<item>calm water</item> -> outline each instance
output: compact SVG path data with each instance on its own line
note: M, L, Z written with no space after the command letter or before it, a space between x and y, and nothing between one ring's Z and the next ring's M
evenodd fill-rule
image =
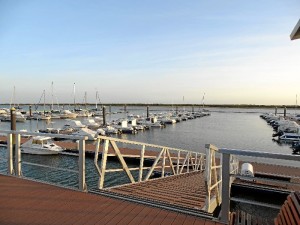
M272 140L273 129L264 120L259 117L260 113L270 112L270 109L224 109L212 108L210 116L180 122L173 125L168 125L163 129L154 128L134 135L124 134L116 137L137 141L202 152L205 152L204 144L213 144L218 147L239 149L258 150L267 152L278 153L291 154L293 150L287 145L280 145ZM23 175L29 177L36 179L40 179L48 182L52 182L67 186L74 187L78 185L78 178L76 173L72 172L65 172L28 165L23 165ZM77 157L60 155L58 156L35 156L22 154L23 162L33 162L56 167L74 170L78 170ZM63 120L54 120L47 124L43 121L38 122L33 120L22 123L17 123L17 129L25 129L32 131L49 127L60 128L63 124ZM87 170L87 181L89 187L97 187L98 176L93 163L93 159L87 158L86 162ZM115 173L106 175L106 181L108 186L128 182L127 178L121 173ZM128 112L141 115L146 113L145 108L133 108L127 107ZM0 130L9 130L10 124L6 122L0 122ZM119 114L113 114L107 119L110 120L126 116L120 112ZM114 168L120 166L114 162L109 164L109 167ZM0 162L0 171L6 167L6 163ZM161 108L151 108L152 113L161 111ZM112 111L119 111L123 108L113 106ZM2 147L1 158L5 157L5 149Z

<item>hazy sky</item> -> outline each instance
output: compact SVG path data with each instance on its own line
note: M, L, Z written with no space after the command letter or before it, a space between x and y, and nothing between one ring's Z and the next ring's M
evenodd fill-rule
M289 36L300 17L300 0L231 1L167 0L138 0L84 1L72 0L68 1L58 0L0 0L0 103L10 102L14 85L16 89L16 103L37 103L45 88L48 102L51 102L51 82L54 81L54 90L59 102L73 102L73 83L76 83L76 102L82 102L86 90L89 102L95 102L96 89L104 103L183 103L184 95L184 103L201 104L204 91L206 104L295 104L297 94L300 98L300 40L290 41Z

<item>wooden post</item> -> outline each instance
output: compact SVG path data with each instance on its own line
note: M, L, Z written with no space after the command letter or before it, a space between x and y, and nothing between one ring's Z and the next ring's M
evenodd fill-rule
M29 116L32 117L32 107L33 106L29 105Z
M277 115L277 107L275 107L275 115Z
M87 191L87 188L85 180L85 140L80 140L79 143L79 160L78 164L79 168L79 190L85 192Z
M145 145L143 145L141 150L140 157L140 162L139 175L138 182L141 182L142 180L143 173L144 157L145 149Z
M176 116L178 113L178 106L176 106Z
M147 118L149 118L149 106L147 106Z
M103 147L102 154L101 169L100 168L101 172L101 176L99 180L98 187L99 189L103 189L104 185L104 181L106 169L107 157L108 150L109 144L109 140L105 140Z
M192 113L194 113L194 104L192 107Z
M286 107L284 107L284 117L286 117Z
M104 106L102 107L103 119L103 124L105 127L106 123L106 107Z

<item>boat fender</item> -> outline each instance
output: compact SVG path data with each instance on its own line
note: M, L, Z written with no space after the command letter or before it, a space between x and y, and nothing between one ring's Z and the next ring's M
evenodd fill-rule
M254 173L252 164L248 163L243 163L241 167L241 175L244 176L250 177L254 177Z

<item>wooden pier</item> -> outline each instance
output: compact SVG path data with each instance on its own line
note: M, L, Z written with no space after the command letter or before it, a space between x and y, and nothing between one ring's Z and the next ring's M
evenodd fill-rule
M221 223L210 220L149 206L115 199L102 196L53 186L13 177L0 175L0 224L4 224L8 225L13 224L39 224L43 225L62 224L86 224L109 224L114 225L118 224L123 225L153 224L154 225L158 224L175 225L179 224L208 225L221 225Z

